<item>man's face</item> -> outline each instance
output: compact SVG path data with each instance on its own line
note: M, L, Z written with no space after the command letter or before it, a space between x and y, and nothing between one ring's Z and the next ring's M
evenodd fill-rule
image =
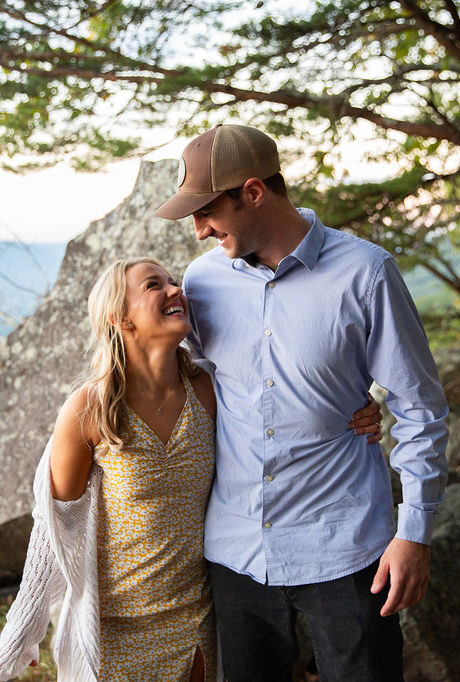
M254 209L245 205L244 194L241 200L233 200L227 194L223 194L193 214L194 226L196 235L199 240L204 240L210 237L214 237L218 239L228 258L236 258L256 254L263 244L262 233L262 227L257 219Z

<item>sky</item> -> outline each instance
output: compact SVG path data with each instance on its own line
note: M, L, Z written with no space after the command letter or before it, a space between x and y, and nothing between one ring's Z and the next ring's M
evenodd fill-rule
M132 191L140 167L140 159L130 159L108 165L103 171L84 173L74 171L69 164L62 162L51 168L17 174L0 169L0 241L18 240L29 243L50 242L67 242L86 229L91 221L102 217L123 201ZM385 176L390 176L395 169L391 164L384 169L381 164L362 162L361 157L374 141L370 140L371 126L363 122L360 141L353 144L343 144L342 153L351 180L377 180ZM178 159L188 140L182 137L143 157L153 161L165 158ZM290 174L300 174L302 170L301 162L297 162ZM172 139L171 130L164 131L165 141ZM289 181L290 171L284 173Z
M104 171L93 173L76 172L67 163L59 163L54 167L37 171L29 171L20 175L0 169L0 241L20 240L28 243L49 242L67 242L87 228L89 222L102 217L118 205L132 191L140 165L140 158L110 164ZM146 156L150 160L169 158L178 159L187 140L179 139ZM283 14L295 13L298 0L265 0L264 7L270 11L278 10ZM200 59L200 53L190 53L188 42L181 39L172 43L175 55L183 53L189 63ZM155 144L173 139L173 129L164 128L159 130L155 129ZM238 10L227 14L228 28L242 20ZM255 3L248 7L247 18L260 14ZM313 4L312 0L306 0L305 9Z
M100 218L117 206L132 190L140 167L140 159L131 159L110 164L105 170L93 173L83 173L74 171L69 164L62 162L53 167L37 171L29 171L19 175L8 171L0 170L0 241L20 240L28 243L47 242L66 242L86 229L90 221ZM180 139L145 157L152 161L162 158L178 158L187 141Z

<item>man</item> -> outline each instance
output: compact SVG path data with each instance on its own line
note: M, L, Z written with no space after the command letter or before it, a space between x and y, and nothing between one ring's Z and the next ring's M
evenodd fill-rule
M246 126L222 125L199 136L185 148L179 167L179 192L156 211L159 216L175 220L192 214L198 240L216 236L221 245L192 262L183 280L195 331L191 341L197 353L215 366L215 385L218 404L216 474L205 525L205 554L209 562L225 672L228 682L288 682L296 655L294 626L297 610L306 614L321 680L332 682L401 682L403 676L398 612L424 596L429 578L429 548L433 518L445 482L446 404L422 325L393 258L378 246L324 226L311 209L294 209L285 188L275 143L260 131ZM387 403L398 421L392 432L399 442L391 454L391 465L400 474L404 495L395 536L389 475L378 444L371 445L347 428L348 414L363 404L373 378L388 390Z

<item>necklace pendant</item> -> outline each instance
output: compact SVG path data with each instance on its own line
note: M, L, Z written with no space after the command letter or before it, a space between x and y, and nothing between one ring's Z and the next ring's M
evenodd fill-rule
M161 408L158 408L156 412L157 417L158 416L162 416L163 413Z

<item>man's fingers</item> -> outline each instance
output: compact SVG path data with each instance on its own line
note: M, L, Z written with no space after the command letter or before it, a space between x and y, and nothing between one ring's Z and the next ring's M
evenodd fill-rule
M408 580L405 582L391 577L391 584L387 599L380 612L380 616L387 616L392 615L419 602L425 596L428 585L428 579L419 581L417 580L412 581ZM371 588L373 592L375 591Z
M401 584L391 587L386 601L381 610L380 615L385 616L392 615L416 603L426 595L426 586L424 590L420 585L415 584L411 586L407 585L405 589L403 589Z
M370 589L373 594L375 594L381 591L385 585L387 581L388 575L388 565L381 560L378 568L374 577L372 585Z
M387 599L381 609L380 614L383 617L387 616L392 615L397 612L397 606L400 602L401 594L397 591L396 586L392 586L389 591Z
M430 547L424 544L397 538L393 538L382 556L371 590L374 594L380 591L383 586L383 580L390 572L390 588L387 599L380 612L382 616L391 615L418 602L425 595L429 580Z

